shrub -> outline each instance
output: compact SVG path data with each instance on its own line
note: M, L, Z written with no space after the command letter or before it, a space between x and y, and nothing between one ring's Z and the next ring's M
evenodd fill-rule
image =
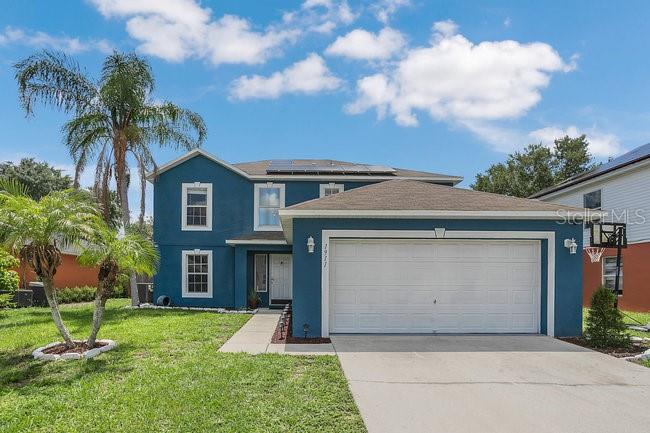
M592 346L601 348L626 347L630 345L630 340L629 336L626 332L627 327L624 322L622 314L615 306L616 296L611 290L601 285L593 294L591 300L591 304L586 321L585 335L587 339Z
M96 291L96 287L90 286L81 286L77 287L73 287L57 288L57 296L59 303L63 304L85 302L90 302L94 300ZM125 297L125 290L123 287L117 286L111 295L111 298L118 298Z
M0 294L0 308L10 307L14 306L12 300L14 296L14 292L19 288L19 278L18 273L12 270L19 265L19 261L7 252L1 249L0 250L0 292L11 292Z

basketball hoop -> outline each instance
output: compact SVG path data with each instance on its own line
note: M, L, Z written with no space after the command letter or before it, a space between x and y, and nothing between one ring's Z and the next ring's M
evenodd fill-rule
M591 262L594 263L599 262L605 250L605 248L588 246L590 247L584 247L585 252L589 255Z

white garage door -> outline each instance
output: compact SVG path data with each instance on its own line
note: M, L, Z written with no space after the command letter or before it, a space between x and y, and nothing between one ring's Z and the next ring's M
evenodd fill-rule
M540 241L480 240L457 241L398 239L338 239L330 243L329 310L329 325L331 333L539 333L540 271Z

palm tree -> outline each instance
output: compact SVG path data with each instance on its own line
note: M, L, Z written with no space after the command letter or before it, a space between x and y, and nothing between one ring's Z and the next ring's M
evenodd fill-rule
M91 196L87 192L72 190L54 191L38 200L34 200L26 194L25 189L18 182L0 181L0 240L5 248L17 256L31 268L43 283L45 293L55 325L69 348L74 346L73 338L61 318L56 292L53 285L53 279L58 267L61 263L61 248L79 245L82 241L90 239L95 236L97 224L101 223L101 217Z
M159 261L158 253L153 243L135 230L131 230L123 236L119 236L117 232L105 226L98 231L98 235L89 246L84 249L78 259L82 265L99 267L97 292L95 296L92 329L87 342L88 348L93 348L96 342L96 338L101 326L104 314L106 302L118 282L127 280L129 273L144 274L150 276L154 274Z
M128 155L132 156L140 174L157 168L149 146L155 143L161 146L171 146L188 150L200 146L205 139L206 129L202 117L196 113L167 102L155 103L150 100L156 84L148 62L134 54L113 53L105 59L99 79L96 83L85 75L74 61L64 54L44 51L18 62L15 66L21 104L28 116L33 114L35 105L39 102L46 106L52 106L75 116L63 126L64 140L76 165L74 185L78 187L80 174L90 161L96 160L95 189L104 205L104 209L108 209L110 181L114 178L122 214L122 222L125 227L130 223L128 192L130 175ZM140 222L144 215L144 181L141 177ZM132 303L139 304L134 275L131 279Z

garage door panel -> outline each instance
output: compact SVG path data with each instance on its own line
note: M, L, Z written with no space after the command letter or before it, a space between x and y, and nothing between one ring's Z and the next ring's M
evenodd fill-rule
M488 332L503 332L509 328L509 323L510 315L506 313L488 313L485 318L485 327Z
M488 297L487 303L490 305L506 305L508 302L508 291L501 289L502 290L494 289L488 289L487 294L487 299Z
M392 333L421 332L425 333L538 332L539 325L540 245L538 241L503 241L375 240L333 240L330 264L330 332Z
M512 290L512 304L519 305L533 305L535 302L534 296L534 292L532 288L528 290Z
M535 326L535 322L536 318L534 314L526 313L516 314L512 314L512 325L514 329L519 329L526 330L531 328Z

